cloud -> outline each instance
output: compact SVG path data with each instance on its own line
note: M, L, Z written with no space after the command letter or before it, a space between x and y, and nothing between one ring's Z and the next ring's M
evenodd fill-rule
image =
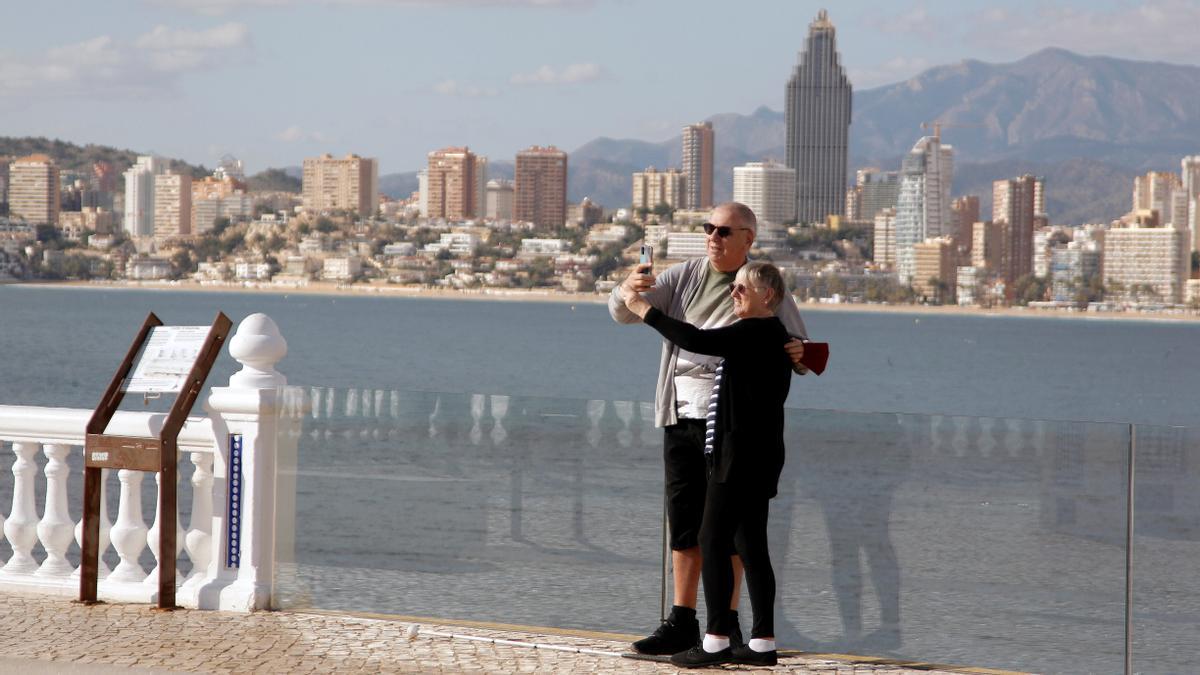
M1200 4L1183 0L1148 0L1135 6L1124 4L1107 8L1082 8L1050 5L1041 7L1031 13L999 9L986 10L974 17L966 35L968 41L1008 53L1026 54L1047 46L1055 46L1086 53L1103 53L1128 57L1197 63L1196 26L1200 26Z
M594 63L581 63L568 65L559 70L545 64L532 73L522 73L514 74L510 79L510 83L517 85L556 85L582 83L600 80L606 75L602 67Z
M461 83L455 80L451 79L434 84L432 88L435 93L446 96L458 96L471 98L490 97L499 95L499 91L492 87L486 87Z
M158 93L171 90L180 76L190 71L213 68L246 61L253 52L248 27L239 23L227 23L207 30L174 29L161 25L127 43L105 35L48 49L41 57L30 60L8 58L0 59L0 90L24 96L73 97L103 98Z
M492 7L546 9L582 9L594 6L598 0L150 0L153 4L187 10L208 15L219 15L246 8L290 8L309 5L319 5L337 7L372 6L421 7L448 7L481 8Z
M923 3L899 13L878 15L869 21L874 28L886 34L893 34L931 39L936 38L944 33L944 17L931 15Z
M931 67L931 63L928 59L921 57L906 57L898 56L880 64L866 67L848 68L848 76L856 90L894 83L908 79Z
M313 131L307 131L298 125L292 125L274 136L278 140L289 143L306 142L325 143L331 140L328 136L322 133Z

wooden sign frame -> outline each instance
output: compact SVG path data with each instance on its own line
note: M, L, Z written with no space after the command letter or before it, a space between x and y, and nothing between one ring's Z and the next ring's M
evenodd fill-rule
M86 427L81 566L79 602L96 605L99 562L99 522L102 469L123 469L160 473L158 562L159 576L158 610L176 610L177 480L178 468L177 437L221 350L232 326L231 320L219 311L213 322L202 347L179 391L157 438L109 435L104 432L126 394L126 382L135 366L135 360L155 328L164 324L152 311L144 322Z

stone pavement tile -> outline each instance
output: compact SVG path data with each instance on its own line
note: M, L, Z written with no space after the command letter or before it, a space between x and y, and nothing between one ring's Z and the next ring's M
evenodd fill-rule
M677 672L667 663L627 659L614 655L628 649L628 642L597 634L590 635L564 631L534 632L516 627L422 624L413 640L407 635L414 624L402 620L320 612L260 612L249 614L191 611L151 612L148 606L105 604L87 608L55 597L3 594L0 598L0 659L42 659L62 672L109 673L131 668L153 667L157 672L254 673L350 673L373 672L404 673L626 673L644 675ZM774 670L726 667L733 672L844 673L911 675L938 671L908 669L885 663L854 663L817 657L788 657ZM42 672L21 668L23 674Z

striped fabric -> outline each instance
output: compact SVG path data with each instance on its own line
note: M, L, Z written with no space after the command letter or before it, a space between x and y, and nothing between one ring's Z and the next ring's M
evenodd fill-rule
M704 451L706 455L711 454L714 448L719 391L722 378L724 363L723 359L718 365L715 371L715 375L706 413L706 427L705 446Z

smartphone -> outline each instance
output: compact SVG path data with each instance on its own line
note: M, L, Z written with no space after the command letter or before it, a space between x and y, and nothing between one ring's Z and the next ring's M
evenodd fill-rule
M641 245L639 265L653 265L653 246L645 244Z

